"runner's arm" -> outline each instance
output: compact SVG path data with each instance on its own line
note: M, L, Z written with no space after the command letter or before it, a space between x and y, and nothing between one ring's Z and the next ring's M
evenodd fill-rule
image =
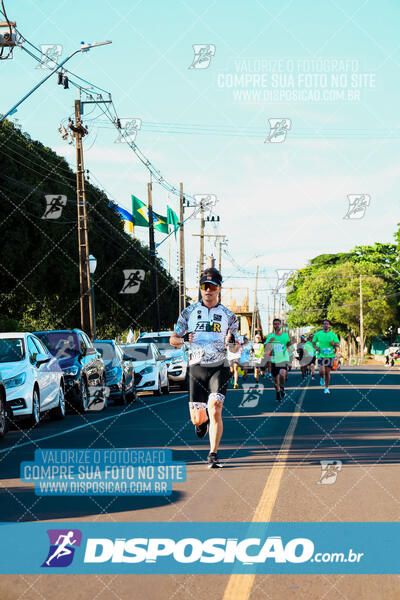
M174 328L174 333L170 337L170 344L175 347L181 348L184 343L183 337L188 329L188 320L187 309L184 309L180 315L176 324Z

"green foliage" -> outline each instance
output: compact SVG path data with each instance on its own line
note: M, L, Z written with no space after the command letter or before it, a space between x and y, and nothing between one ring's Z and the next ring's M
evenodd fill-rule
M345 337L358 337L360 329L359 319L360 313L359 300L360 286L360 275L362 275L363 305L364 319L364 332L366 337L385 333L392 323L396 322L397 314L397 298L396 294L398 290L391 279L384 276L382 269L377 269L374 262L349 260L343 262L339 260L330 262L330 266L323 266L319 261L317 268L313 262L308 267L299 270L289 283L290 289L287 299L292 308L289 314L289 324L293 327L310 325L315 326L320 325L325 317L330 319L336 332Z
M65 160L48 148L18 131L10 122L5 121L0 126L0 231L3 243L0 270L2 281L0 297L0 330L20 329L35 330L45 328L68 328L80 326L79 280L76 203L76 177ZM86 180L86 197L88 205L88 230L90 251L97 259L97 269L94 276L96 311L98 335L113 337L130 327L144 330L152 328L154 306L150 283L150 256L148 247L124 233L123 224L104 193ZM171 327L176 317L178 302L178 291L176 283L168 274L161 261L157 262L159 282L161 322L163 327ZM144 269L146 277L137 294L119 294L124 282L123 269ZM59 220L42 219L45 209L45 194L65 195L68 200Z

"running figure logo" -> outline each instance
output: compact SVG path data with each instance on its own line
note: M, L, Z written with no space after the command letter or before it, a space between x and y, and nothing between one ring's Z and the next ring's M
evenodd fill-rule
M62 52L62 45L58 44L42 44L40 45L42 56L40 63L35 67L38 69L46 69L48 68L53 69L61 56Z
M82 538L82 533L80 530L56 529L46 530L49 537L50 545L48 555L41 567L67 567L72 563L76 547L80 546Z
M142 120L138 118L130 119L125 118L121 118L119 121L119 137L115 141L115 143L126 143L135 141L138 130L141 129Z
M370 204L371 195L365 194L349 194L347 196L349 204L347 213L342 219L360 219L364 217L367 208Z
M282 269L276 269L277 281L275 289L274 288L275 293L277 293L284 287L285 287L288 281L295 272L294 270Z
M140 287L141 282L145 279L145 270L128 269L130 270L123 270L125 281L123 287L120 292L121 293L130 294L134 294L138 292Z
M67 201L67 197L64 195L45 195L46 205L46 209L42 217L42 218L47 220L52 219L57 219L61 216L63 208L66 206Z
M215 54L216 50L216 46L212 44L195 44L192 46L194 53L194 57L189 69L206 69L209 67L212 58Z
M291 120L286 118L279 119L268 119L270 131L268 136L263 143L281 143L285 141L287 133L291 128Z
M317 482L317 484L331 485L335 483L338 475L342 468L342 461L338 460L321 460L321 474L320 478Z
M239 403L239 408L255 408L258 404L264 390L264 385L259 383L257 384L249 384L243 383L244 396L240 404Z

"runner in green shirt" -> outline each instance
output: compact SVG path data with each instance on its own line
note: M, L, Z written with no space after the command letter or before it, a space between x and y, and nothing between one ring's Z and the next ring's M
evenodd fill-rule
M275 318L273 322L273 327L274 331L267 336L266 341L266 346L267 354L271 354L271 373L273 377L274 385L278 402L280 402L286 395L284 388L287 374L289 359L288 347L289 347L291 343L290 338L287 332L282 331L281 326L281 319Z
M318 361L320 377L320 385L325 386L324 393L329 394L330 373L333 366L333 362L335 358L336 350L339 344L339 340L336 334L330 330L330 322L326 318L323 322L323 328L315 333L313 337L313 343L317 350Z

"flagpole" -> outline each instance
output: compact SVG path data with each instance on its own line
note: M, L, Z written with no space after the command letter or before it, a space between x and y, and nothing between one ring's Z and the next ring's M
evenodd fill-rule
M171 238L169 235L168 240L168 273L170 276L170 270L171 252L171 244L170 242Z
M154 236L154 227L152 203L152 192L151 171L150 174L150 181L147 185L148 193L148 207L149 229L149 241L151 265L152 265L151 273L153 302L155 303L153 315L153 330L158 332L160 329L160 312L159 307L158 284L157 275L156 252Z

